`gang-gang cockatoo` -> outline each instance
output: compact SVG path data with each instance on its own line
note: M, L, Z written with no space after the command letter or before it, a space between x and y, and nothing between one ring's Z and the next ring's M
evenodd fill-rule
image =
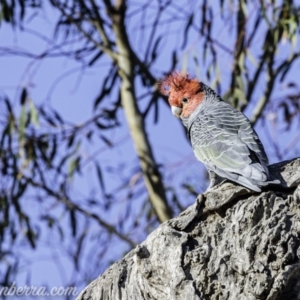
M279 183L279 181L268 181L269 177L268 166L268 159L262 144L246 116L229 104L225 102L209 87L196 79L190 78L187 74L177 73L173 73L160 82L160 92L169 97L169 102L173 114L181 120L187 129L189 138L191 142L195 156L205 164L210 176L211 182L208 190L224 179L228 179L238 183L254 191L261 192L260 186L265 186L270 183Z

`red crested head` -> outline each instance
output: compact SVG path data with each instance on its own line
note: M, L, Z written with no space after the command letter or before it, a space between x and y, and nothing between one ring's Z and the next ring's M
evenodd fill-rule
M160 92L164 95L169 96L169 103L172 108L174 107L178 108L176 115L178 117L182 116L186 118L201 104L205 97L201 82L196 79L191 79L187 74L176 72L174 72L159 83L159 88Z

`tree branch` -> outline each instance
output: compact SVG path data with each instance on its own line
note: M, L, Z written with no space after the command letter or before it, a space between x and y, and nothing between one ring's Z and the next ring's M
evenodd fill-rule
M111 47L111 43L108 38L107 34L104 28L104 24L99 12L98 8L94 0L90 0L92 6L97 18L97 22L94 22L94 24L98 31L100 36L101 36L103 43L104 41L104 46L108 49L113 52L112 48Z
M299 228L300 214L299 210L300 182L300 158L271 165L269 170L273 176L281 181L281 185L265 187L263 192L253 194L248 189L228 182L220 185L203 195L199 195L194 203L177 217L162 224L140 245L131 251L121 260L112 265L107 271L92 282L82 291L76 300L97 300L162 299L166 300L183 299L199 300L204 299L270 299L274 300L287 299L297 299L300 289L298 284L300 272L299 253L300 249Z
M85 38L91 42L97 47L104 52L115 61L116 59L116 53L111 49L109 40L107 38L104 31L102 32L100 23L98 28L98 31L102 34L100 35L103 39L103 45L97 41L87 32L74 20L73 16L70 15L65 12L64 9L56 5L56 6L62 14L66 17L68 21L75 25L79 32L83 34Z

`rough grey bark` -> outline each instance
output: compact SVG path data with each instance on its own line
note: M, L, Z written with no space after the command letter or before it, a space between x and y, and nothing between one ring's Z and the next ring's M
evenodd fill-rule
M79 295L78 300L95 299L137 299L196 299L269 299L300 299L300 158L270 166L270 172L273 177L280 180L282 184L267 187L260 193L254 193L243 187L228 182L216 187L210 192L198 196L195 203L177 217L164 223L151 233L145 241L108 269L105 273L95 280Z

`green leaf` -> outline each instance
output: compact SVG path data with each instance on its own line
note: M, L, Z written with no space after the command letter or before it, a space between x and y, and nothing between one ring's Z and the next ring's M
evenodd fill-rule
M30 101L30 106L29 104L30 112L30 119L33 124L38 128L39 127L39 123L38 112L33 102L34 101Z
M92 66L104 53L101 49L88 63L88 66Z
M70 211L70 220L72 232L72 236L75 237L77 232L77 225L75 212L72 208Z
M246 53L242 52L241 53L238 60L238 64L240 69L243 74L245 70L244 71L244 66L245 54Z
M13 112L12 107L8 98L6 98L4 100L8 111L12 116L13 114Z
M242 103L244 104L247 103L245 96L244 91L238 88L234 88L234 97L239 100L237 101L240 102L236 104Z
M27 90L28 89L24 88L23 87L20 99L20 104L23 106L25 103L28 95Z
M19 120L19 141L20 145L22 145L24 144L25 136L26 120L27 115L26 108L25 106L22 106L21 112Z
M159 51L157 50L161 40L162 40L162 36L159 36L156 40L153 47L151 55L151 62L152 62L157 58Z
M241 4L241 8L245 16L246 14L247 16L247 6L246 1L240 0L242 2L240 2Z
M117 68L113 65L108 74L104 80L102 85L100 95L95 99L94 104L94 109L96 109L103 99L108 95L110 95L111 92L116 80L117 80L118 76Z
M199 81L200 79L200 62L199 64L198 54L196 50L194 50L193 53L193 58L195 65L195 73L198 79Z
M96 170L98 179L100 184L101 189L105 195L105 186L104 182L101 168L99 164L97 163L95 163Z
M37 248L36 247L36 235L32 228L31 227L30 221L28 217L26 216L25 215L25 220L27 227L26 232L25 230L25 234L26 236L28 241L33 249Z
M181 48L182 49L186 46L188 39L188 33L189 29L193 24L194 17L194 13L192 13L189 17L188 21L184 30L184 34L183 38L184 36L183 42Z
M236 77L236 81L238 89L243 92L245 89L244 82L242 76L243 75L239 75L237 76ZM244 97L245 99L245 96Z
M244 49L246 50L246 54L249 60L254 66L254 67L258 68L258 66L259 66L257 61L256 59L252 54L250 50L251 49Z
M79 170L80 162L81 157L79 156L76 158L71 160L69 165L68 176L68 177L71 181L73 177L76 170Z

